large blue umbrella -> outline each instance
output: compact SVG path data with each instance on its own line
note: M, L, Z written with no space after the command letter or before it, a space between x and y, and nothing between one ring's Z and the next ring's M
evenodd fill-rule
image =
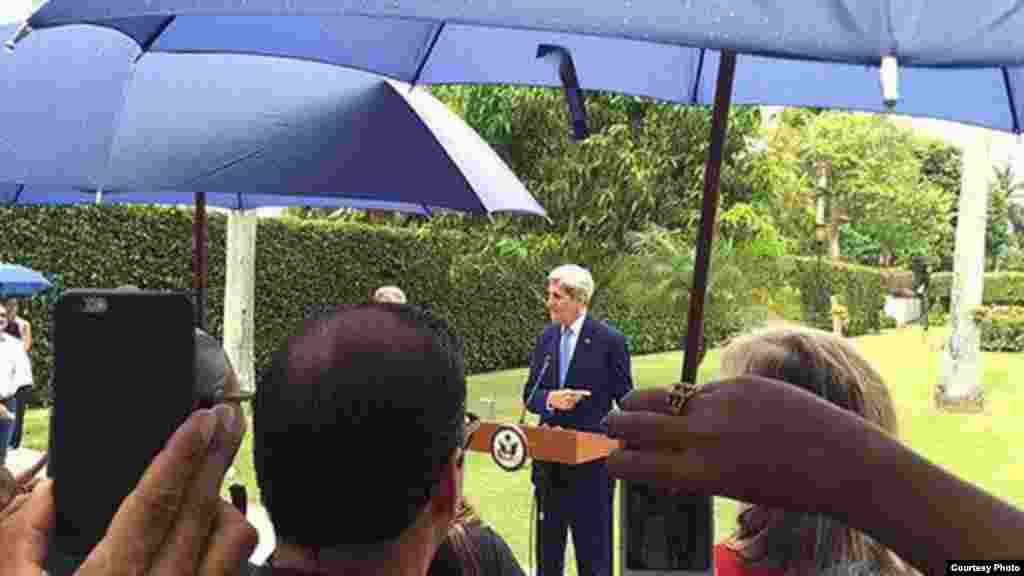
M40 273L24 266L16 264L2 263L0 267L0 296L7 297L21 297L30 296L53 287L51 283Z
M499 212L545 214L500 157L465 123L426 92L363 72L309 62L241 55L148 55L144 66L134 64L140 49L122 35L96 27L71 27L56 36L28 38L15 53L0 58L0 202L11 203L86 203L100 198L107 203L187 203L197 191L196 287L201 311L205 279L205 204L236 208L300 205L398 211L429 215L440 209L483 214ZM0 27L0 33L14 34L12 27Z
M734 103L829 107L875 111L886 110L879 88L879 67L884 57L893 57L901 68L900 97L893 110L901 114L935 117L1020 133L1024 118L1024 11L1015 3L986 1L963 3L929 0L900 3L835 0L801 0L766 2L760 0L589 2L570 0L502 2L355 0L51 0L28 20L35 29L83 22L118 30L152 53L249 53L305 59L368 70L413 84L492 83L561 86L556 69L536 57L539 46L561 46L571 56L582 88L648 96L679 103L711 104L721 51L739 53L732 99Z
M147 55L145 65L133 63L140 50L128 39L111 31L91 27L76 27L27 39L13 55L0 56L0 181L8 193L27 201L34 197L93 198L98 190L106 202L131 193L137 200L153 194L204 192L225 205L253 206L282 195L281 205L293 204L288 198L344 198L357 207L380 208L407 205L422 213L436 208L481 214L500 212L545 214L504 162L471 128L428 93L363 72L293 60L221 54ZM0 33L13 33L13 27L0 27Z
M937 0L858 2L843 0L793 0L781 3L758 0L648 0L598 3L581 0L528 0L502 3L455 0L400 2L389 0L51 0L31 16L10 44L11 48L34 29L86 23L119 31L150 54L245 53L310 60L367 70L411 83L495 83L564 86L578 133L583 120L578 89L607 90L679 102L714 105L711 145L705 175L704 198L682 380L695 380L712 228L717 206L721 154L730 103L832 107L935 117L1020 133L1024 124L1024 5L986 0L961 4Z

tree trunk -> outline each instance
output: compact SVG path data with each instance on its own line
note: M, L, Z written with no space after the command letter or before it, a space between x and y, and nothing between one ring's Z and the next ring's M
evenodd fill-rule
M833 222L829 227L829 250L830 258L837 261L841 259L840 238L840 230L838 222L833 221Z
M254 320L255 246L258 218L253 211L230 211L228 224L223 336L225 350L238 376L242 391L251 392L255 390L254 358Z
M989 177L991 170L991 132L979 129L977 141L964 148L961 188L958 211L953 281L950 295L952 332L944 352L944 375L936 394L936 401L940 408L958 411L979 411L983 406L983 389L981 385L980 331L972 316L975 309L982 304Z
M829 250L830 258L837 261L841 260L841 248L840 244L841 226L850 221L846 211L832 203L831 210L831 220L829 226Z

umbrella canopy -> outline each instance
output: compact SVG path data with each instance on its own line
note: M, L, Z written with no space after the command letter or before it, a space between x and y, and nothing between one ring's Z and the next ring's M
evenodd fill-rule
M1020 133L1024 122L1024 10L1016 4L989 1L954 4L937 0L919 0L908 3L852 3L840 0L770 3L754 0L726 0L710 3L657 0L591 3L578 0L536 1L494 4L446 0L398 3L391 0L116 0L107 1L51 0L29 19L35 29L85 22L118 30L152 53L250 53L312 60L376 72L405 82L422 84L491 83L560 86L557 70L535 56L541 45L561 46L572 56L582 88L648 96L680 103L710 104L721 50L740 53L734 84L733 103L825 107L874 111L886 110L879 86L879 67L884 57L893 57L901 68L900 96L893 110L901 114L939 118Z
M79 27L60 30L60 36L28 38L14 54L0 58L0 193L21 202L94 200L98 189L105 201L164 203L188 192L206 192L210 204L235 207L297 204L412 211L426 215L438 208L474 213L516 212L543 215L543 210L497 154L468 126L429 94L367 73L308 62L237 55L151 55L143 66L133 64L139 49L121 35L97 28Z
M3 263L0 267L0 294L4 297L21 297L30 296L53 287L51 283L40 273L27 267L15 264Z

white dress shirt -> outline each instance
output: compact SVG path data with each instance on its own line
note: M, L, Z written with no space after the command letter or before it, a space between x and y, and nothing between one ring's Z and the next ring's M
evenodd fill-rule
M0 339L0 400L5 400L15 395L19 388L33 385L33 380L30 362L21 340L7 334L1 334Z
M565 331L570 332L568 339L568 344L569 352L566 359L559 357L559 368L566 367L571 363L586 315L584 312L572 323L568 329L563 326L559 331L558 349L561 354L562 339L566 338ZM549 395L546 405L547 411L552 411L553 407L551 404ZM562 385L560 379L560 375L555 375L560 389Z

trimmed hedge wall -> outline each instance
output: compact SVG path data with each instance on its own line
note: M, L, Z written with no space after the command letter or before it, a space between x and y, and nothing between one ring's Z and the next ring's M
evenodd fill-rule
M1024 273L1018 272L991 272L984 275L984 284L982 302L987 305L1024 305ZM942 311L949 312L953 272L940 272L931 275L930 280L929 292L932 306L941 306Z
M526 257L500 254L467 235L453 232L436 233L354 224L268 219L260 221L257 235L255 325L255 352L257 376L267 368L272 354L305 317L337 305L367 301L377 285L396 284L402 286L413 303L432 309L447 320L466 343L467 369L472 373L525 366L536 339L548 320L544 306L546 273L562 260L557 244L545 244ZM148 289L191 291L192 274L192 211L144 206L0 208L0 218L9 223L0 239L0 261L16 262L57 276L58 286L112 288L129 283ZM872 269L823 261L824 276L813 258L780 259L778 286L798 285L807 311L819 278L825 279L826 298L836 290L851 311L850 335L878 329L885 291L881 274ZM685 311L670 315L643 309L604 287L600 276L592 314L613 324L628 336L633 353L641 354L678 349L685 327ZM207 328L219 338L222 332L225 261L226 217L211 213ZM36 382L36 401L46 403L50 397L48 385L51 363L49 299L24 300L21 313L33 323L34 345L32 356ZM710 345L718 343L744 326L711 297L707 306L705 336ZM610 264L589 263L598 277Z
M429 308L447 319L467 344L467 368L473 373L525 365L536 339L547 321L544 305L545 277L558 256L522 261L513 257L476 259L457 257L477 249L468 237L457 233L419 234L411 230L338 223L261 219L257 233L255 327L255 352L257 375L266 369L274 351L305 317L336 305L366 301L378 285L395 283L403 287L412 302ZM190 291L192 280L192 211L143 206L20 207L0 210L0 216L9 223L8 232L0 237L0 261L16 262L55 276L60 287L111 287L130 283L146 289ZM600 287L594 303L594 314L610 321L630 336L636 354L677 348L682 328L679 318L654 317L617 301ZM35 401L46 403L50 397L48 383L52 365L50 297L22 301L21 314L33 323L33 367L37 384ZM207 327L218 338L222 333L225 266L226 217L212 212L209 217L210 232Z
M850 317L846 332L850 337L879 331L887 292L886 273L878 269L821 259L804 257L787 257L790 268L786 275L800 290L805 322L823 330L832 331L832 324L830 296L835 294L848 309Z
M1024 306L982 306L975 311L974 316L980 330L980 346L982 350L991 351L1014 352L1024 351Z

